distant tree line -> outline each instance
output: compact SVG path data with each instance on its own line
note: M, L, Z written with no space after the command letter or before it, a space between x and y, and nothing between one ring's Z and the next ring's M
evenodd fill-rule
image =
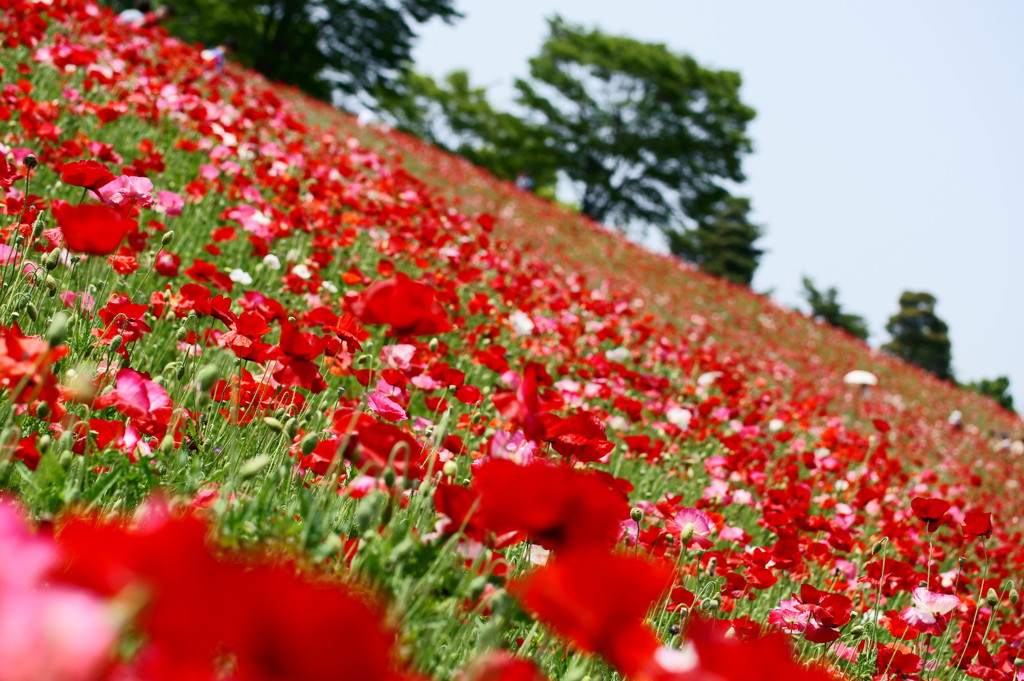
M926 292L904 291L899 298L899 311L889 318L886 329L891 339L880 347L885 352L924 369L941 379L956 383L953 373L951 344L948 325L936 313L937 298ZM803 277L804 297L810 308L810 315L817 320L844 331L852 336L866 341L869 334L867 324L863 317L843 311L838 299L838 291L834 286L823 292L819 291L808 277ZM1008 376L993 378L958 385L989 397L1011 412L1015 411Z

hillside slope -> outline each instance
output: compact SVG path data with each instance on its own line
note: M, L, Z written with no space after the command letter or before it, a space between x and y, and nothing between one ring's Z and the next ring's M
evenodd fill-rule
M0 300L0 486L18 496L21 512L0 503L0 547L15 556L44 541L59 565L37 588L55 598L72 586L123 619L93 651L96 666L50 678L548 678L721 679L826 677L790 662L783 639L819 666L859 679L926 673L928 678L1012 678L1024 633L1014 579L1024 562L1019 484L1023 454L1002 437L1022 431L1018 418L765 299L653 253L406 136L356 125L352 118L230 65L222 74L161 30L135 30L89 2L0 0L3 80L0 96L3 237ZM367 610L335 602L320 583L296 583L295 562L387 603ZM323 655L335 630L347 637L381 619L377 607L388 610L380 635L349 647L346 661ZM133 525L61 520L52 540L45 522L66 511L120 519L141 506L150 509ZM877 373L881 385L867 393L844 385L841 376L855 367ZM203 548L197 517L216 527L217 549ZM20 512L44 523L33 541L22 537ZM234 562L238 549L265 556L243 569ZM946 422L954 408L964 413L963 428Z

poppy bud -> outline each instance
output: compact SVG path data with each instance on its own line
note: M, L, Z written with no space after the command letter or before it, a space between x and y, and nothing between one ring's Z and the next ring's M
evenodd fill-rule
M37 158L33 154L29 154L24 158L23 162L26 167L30 169L34 169L38 164Z
M717 610L720 606L720 601L716 599L712 598L704 602L703 605L704 609L708 611L713 611Z
M284 424L278 419L273 417L267 416L262 419L263 423L265 424L273 430L277 432L282 432L284 429Z
M69 468L72 460L73 454L70 450L64 450L57 459L61 467L66 470Z
M669 634L674 636L679 634L681 630L680 626L676 624L672 624L668 629Z
M1009 600L1011 604L1015 606L1019 601L1019 592L1014 588L1009 591Z
M174 232L173 231L168 231L163 234L161 241L162 246L168 245L172 240L174 236Z
M37 218L33 224L33 230L32 234L33 238L39 238L42 234L45 229L45 223L41 214Z
M289 439L294 439L298 432L299 428L299 423L297 419L293 417L287 420L284 427L284 431Z
M48 253L44 261L44 266L46 270L51 271L56 268L59 261L60 253L59 249L54 249Z
M49 327L46 331L46 342L50 344L50 348L61 344L68 336L68 313L62 310L54 314Z
M304 436L300 442L300 449L303 455L307 456L313 452L319 442L318 434L314 433L309 433Z
M240 477L244 480L253 477L269 463L272 458L266 454L260 454L245 462L239 469Z
M74 444L75 436L73 430L69 429L63 432L59 438L57 444L58 450L70 450Z
M458 472L458 467L454 460L450 460L445 462L442 469L443 474L448 477L454 476Z
M999 596L995 589L990 587L986 593L985 600L990 607L996 607L1000 600Z
M111 349L115 351L119 349L123 342L123 335L117 334L112 340L110 344Z
M44 282L45 286L49 290L51 294L56 292L57 288L57 282L55 278L50 275L46 275Z
M37 442L37 449L41 452L45 452L49 448L52 443L52 437L46 434L41 435Z
M38 318L38 311L36 307L33 302L28 302L24 307L25 312L28 317L31 321L36 321Z
M374 492L363 501L358 507L355 513L354 519L356 526L362 535L367 533L377 517L381 501L380 493Z
M683 545L687 545L693 538L695 531L695 527L694 523L686 523L682 529L680 540ZM713 571L714 567L712 564L713 560L709 562L709 569Z
M159 447L161 454L167 455L171 453L174 449L174 439L172 435L168 434L162 440Z
M49 416L50 412L50 408L46 402L40 402L36 410L36 415L41 419L45 419Z
M434 352L438 349L439 342L436 336L429 341L428 348L430 352Z
M876 555L882 551L885 547L886 539L882 539L874 543L872 550L872 555Z
M640 523L644 515L642 510L638 507L634 507L630 512L630 516L634 523Z
M385 485L389 488L393 487L396 479L396 474L393 468L388 467L383 474L383 478Z
M21 433L19 426L15 425L11 425L0 431L0 446L13 443L20 439Z
M196 380L198 386L201 392L208 392L218 378L219 370L215 365L207 365L198 372Z

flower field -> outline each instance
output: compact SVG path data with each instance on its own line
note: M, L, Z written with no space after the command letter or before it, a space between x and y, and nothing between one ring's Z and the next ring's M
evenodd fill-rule
M410 680L509 681L573 680L708 681L863 679L1021 679L1024 622L1016 584L1024 564L1021 421L988 400L952 387L762 297L659 256L402 134L367 125L231 65L221 73L162 30L121 26L109 11L84 0L0 0L0 550L0 681ZM869 390L842 382L853 368L873 371L880 383Z

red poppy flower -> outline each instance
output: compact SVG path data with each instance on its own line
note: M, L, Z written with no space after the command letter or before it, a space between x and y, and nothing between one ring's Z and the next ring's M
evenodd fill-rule
M581 409L573 416L549 427L545 438L552 441L554 450L566 458L572 458L584 462L590 462L599 460L614 449L614 443L607 440L604 423L595 413Z
M97 204L83 204L74 206L62 201L53 201L52 212L60 227L66 247L72 251L95 255L107 255L115 252L126 234L137 227L135 220L123 217L117 210L109 206Z
M546 678L534 664L530 661L515 657L510 653L501 649L488 652L473 662L465 672L458 677L458 681L546 681Z
M968 511L965 515L962 525L963 529L965 535L978 538L988 537L991 533L993 529L991 518L991 513L976 511Z
M73 186L81 187L95 191L115 179L115 175L104 165L91 159L85 159L62 164L61 169L61 180L66 184Z
M708 679L719 681L746 681L753 679L768 681L835 681L836 677L821 667L805 666L795 655L784 634L774 633L761 637L734 637L724 635L728 628L718 623L697 620L688 628L686 637L691 643L697 659L697 665L689 671L674 675L666 674L656 678L675 681L702 681Z
M911 503L914 513L923 521L927 523L928 532L934 532L939 526L943 518L950 507L949 503L943 500L936 498L926 498L918 497L913 499Z
M18 325L14 324L11 328L0 326L0 389L6 390L5 399L19 403L30 403L37 400L46 401L54 412L60 400L60 390L58 381L51 371L51 366L68 353L68 347L63 345L53 347L43 338L23 335Z
M629 507L624 496L596 476L564 466L554 466L541 462L520 466L510 460L493 459L480 466L474 474L474 486L482 494L479 511L482 524L500 535L510 532L524 532L532 541L550 549L589 547L610 547L617 539L621 521L628 518Z
M601 548L569 553L511 583L508 588L524 607L582 650L601 654L624 673L630 675L646 665L658 646L657 640L644 623L645 615L671 585L675 573L669 565L630 555L611 554Z
M17 170L15 166L8 161L5 155L0 154L0 187L11 187L13 184L17 177Z
M406 274L399 272L394 279L376 282L366 289L353 305L353 313L365 324L389 324L394 335L434 335L448 331L452 328L445 312L436 299L436 292L429 285L412 281Z

